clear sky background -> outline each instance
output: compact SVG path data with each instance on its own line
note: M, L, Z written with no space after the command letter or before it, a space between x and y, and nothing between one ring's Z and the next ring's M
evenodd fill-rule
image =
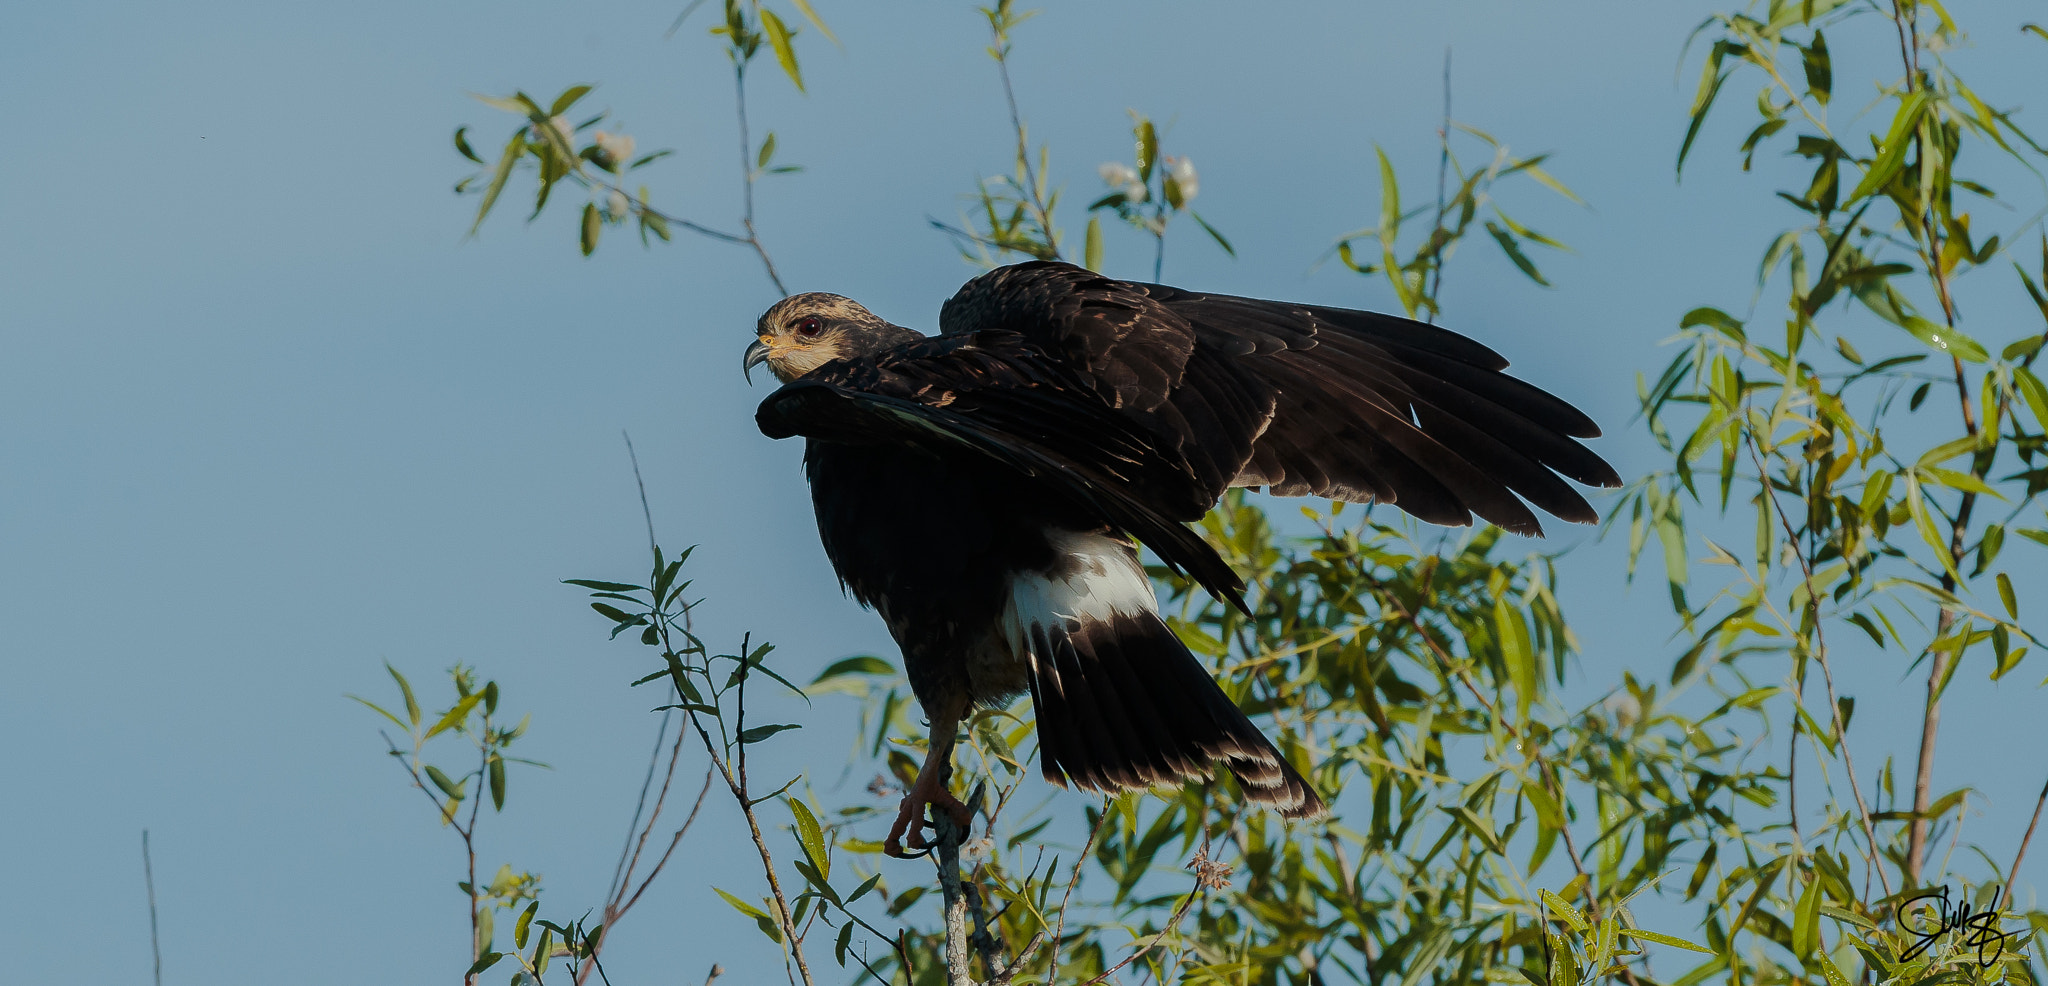
M651 659L606 631L562 578L634 578L644 571L644 532L619 431L632 431L664 541L703 544L692 564L714 642L765 632L792 678L889 643L878 621L841 597L818 547L795 445L761 438L738 357L772 291L745 251L693 238L648 250L618 232L588 261L575 251L573 192L526 229L518 196L466 243L474 202L449 190L470 169L448 146L455 125L476 124L482 149L511 125L465 92L551 94L583 81L643 147L679 151L646 173L660 204L720 227L738 211L728 69L698 20L664 42L679 2L39 4L10 9L0 40L0 85L15 97L0 202L0 917L16 942L0 981L29 984L145 982L151 959L137 834L152 830L167 983L450 983L466 949L457 845L383 754L375 718L343 694L388 695L387 659L438 699L441 668L468 661L503 683L508 709L535 713L524 752L558 768L514 773L508 815L487 820L482 859L542 872L556 914L599 903L653 735L652 696L624 687ZM1129 158L1127 106L1168 122L1166 149L1200 166L1202 212L1237 243L1234 262L1186 227L1172 234L1166 280L1205 289L1389 310L1385 285L1315 261L1339 233L1372 224L1379 192L1370 148L1385 146L1419 197L1432 177L1442 51L1455 48L1456 116L1551 161L1591 208L1519 188L1520 217L1577 248L1543 260L1556 289L1532 286L1478 241L1449 270L1446 318L1610 426L1599 449L1631 476L1656 463L1648 439L1629 428L1636 372L1664 364L1658 344L1691 306L1746 307L1760 250L1795 215L1768 195L1791 171L1771 154L1744 176L1731 155L1748 91L1734 92L1680 185L1670 171L1697 73L1679 46L1712 5L1694 2L1054 3L1017 34L1017 92L1067 191L1076 235L1102 160ZM754 118L806 172L761 186L760 227L793 289L849 293L892 321L932 329L939 303L971 272L926 218L954 219L975 177L1008 169L1010 140L982 20L967 3L819 3L845 48L802 37L810 96L798 96L768 65L756 76ZM707 887L753 891L759 870L731 845L737 814L715 797L674 871L618 929L606 963L616 983L697 982L716 960L741 984L780 980L770 947ZM1967 667L1948 701L1939 783L1983 792L1967 832L2009 859L2048 763L2037 657L1999 687ZM1564 597L1592 689L1632 667L1660 680L1673 652L1661 585L1622 585L1613 544L1568 559ZM2016 0L1951 4L1975 38L1967 70L2005 105L2048 98L2039 45L2015 29L2041 8ZM1860 762L1910 761L1919 689L1891 651L1846 668ZM841 782L849 703L828 698L800 739L774 744L759 777L808 769L822 789ZM2018 289L2003 283L1966 290L1977 324L2027 325ZM1846 58L1835 69L1842 113L1853 112L1895 68ZM1111 230L1110 272L1149 274L1147 241ZM2042 550L2017 542L2015 566L2040 577Z

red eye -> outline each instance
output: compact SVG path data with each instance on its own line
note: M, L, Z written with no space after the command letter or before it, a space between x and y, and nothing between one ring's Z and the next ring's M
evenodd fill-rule
M795 328L798 335L805 337L815 337L822 330L822 322L817 316L807 316L799 321Z

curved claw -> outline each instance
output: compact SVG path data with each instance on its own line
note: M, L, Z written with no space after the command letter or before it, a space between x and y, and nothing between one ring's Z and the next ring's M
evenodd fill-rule
M884 853L895 858L919 858L928 852L909 852L904 849L904 841L913 850L929 850L930 846L923 834L923 829L933 825L926 818L925 807L929 805L945 811L953 823L965 832L972 823L973 809L961 801L941 784L927 783L921 779L902 800L895 822L884 842Z

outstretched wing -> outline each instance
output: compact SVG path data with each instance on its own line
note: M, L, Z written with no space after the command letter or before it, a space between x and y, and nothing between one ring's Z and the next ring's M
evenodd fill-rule
M1184 461L1104 403L1063 364L1013 332L993 330L973 334L917 340L869 357L832 362L780 388L763 401L755 417L763 434L776 439L798 435L844 443L910 445L942 457L973 456L1016 472L1019 481L1036 484L1047 496L1061 498L1139 538L1175 571L1183 571L1217 596L1243 607L1241 579L1185 522L1200 519L1214 501Z
M1607 463L1576 440L1600 435L1595 423L1564 401L1501 372L1508 362L1492 350L1456 333L1396 316L1183 291L1165 286L1116 281L1067 264L1035 262L998 269L968 283L942 310L941 329L949 335L1000 327L1020 334L1062 360L1120 414L1187 463L1212 500L1230 486L1266 487L1276 494L1391 503L1431 523L1467 525L1474 514L1519 534L1542 533L1530 504L1569 521L1593 522L1598 514L1562 476L1592 486L1619 486L1619 477Z

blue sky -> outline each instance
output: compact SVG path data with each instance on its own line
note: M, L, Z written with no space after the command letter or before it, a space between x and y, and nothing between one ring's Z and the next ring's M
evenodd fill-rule
M488 824L483 860L535 869L564 908L602 893L653 729L648 696L625 689L648 659L604 632L563 578L637 576L645 538L619 432L632 431L665 542L702 544L693 565L714 639L765 630L796 675L889 643L877 620L840 596L818 548L794 445L760 438L738 356L772 291L743 251L694 238L644 251L628 236L580 258L567 199L526 229L516 200L465 242L473 201L449 193L468 169L448 145L458 123L501 138L509 119L465 96L586 83L642 146L679 152L646 172L660 204L722 227L738 215L728 75L700 20L665 42L676 3L312 4L24 6L0 40L0 79L21 107L0 159L14 179L0 186L0 661L0 922L19 931L7 978L24 983L138 982L150 969L137 833L152 829L168 983L447 982L464 960L456 849L381 752L373 717L343 694L385 694L385 659L427 688L454 661L479 664L535 722L524 751L559 768L513 776L512 811ZM1165 146L1201 167L1201 211L1236 242L1238 260L1177 228L1165 279L1206 289L1388 310L1385 285L1315 261L1337 234L1372 223L1379 193L1370 149L1383 145L1418 193L1431 174L1442 50L1456 49L1456 115L1526 152L1542 150L1591 208L1520 189L1518 216L1576 248L1543 260L1556 289L1535 288L1477 242L1449 271L1446 318L1610 426L1599 447L1628 475L1651 467L1655 450L1628 427L1635 372L1663 365L1657 345L1696 304L1746 307L1760 249L1792 215L1768 194L1789 171L1773 158L1736 170L1737 111L1711 123L1682 185L1670 170L1696 74L1678 47L1710 5L1469 2L1435 4L1052 3L1017 35L1017 93L1075 208L1098 193L1097 162L1129 156L1127 107L1170 122ZM931 329L939 303L971 272L926 218L954 219L975 176L1007 170L1010 140L981 19L967 3L819 4L845 47L804 39L808 97L759 72L753 118L804 171L760 188L760 227L793 289L849 293L892 321ZM618 930L607 965L619 983L697 977L716 960L744 983L779 974L763 941L705 888L754 885L745 857L691 856ZM1993 688L1967 671L1950 701L1941 783L1977 785L1991 800L1967 835L2013 846L2040 780L2037 667ZM1565 593L1591 681L1667 666L1670 624L1658 585L1624 589L1610 544L1570 558ZM1988 0L1954 9L1977 36L1966 63L1980 87L2011 103L2041 97L2039 45L2016 34L2028 4ZM1913 691L1889 654L1846 672L1860 700L1858 758L1908 755ZM824 700L818 720L762 769L837 782L846 706ZM1852 108L1891 67L1843 59L1836 88ZM2017 292L1998 284L1970 301L1986 323L2025 317ZM1112 230L1110 272L1149 274L1147 244ZM734 836L732 812L708 808L697 846Z

